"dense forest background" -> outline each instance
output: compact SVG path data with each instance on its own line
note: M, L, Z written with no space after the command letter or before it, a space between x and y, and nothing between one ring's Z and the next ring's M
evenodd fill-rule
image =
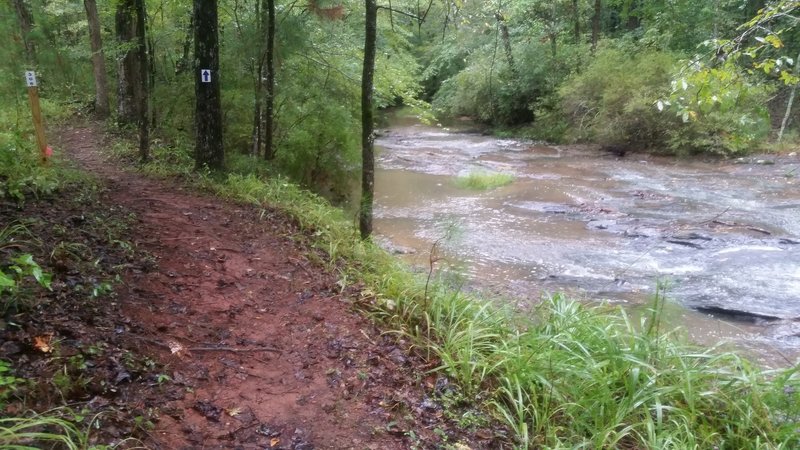
M678 155L713 154L728 156L759 150L767 141L794 140L792 105L798 77L795 62L800 47L794 14L798 1L730 0L689 1L593 0L421 1L397 0L378 4L374 92L375 109L405 104L426 120L468 116L499 131L556 142L589 142L636 151L654 151ZM64 0L9 0L0 5L0 25L6 44L0 50L0 91L4 97L3 123L27 126L22 72L37 69L47 119L52 122L78 111L109 118L122 129L139 130L141 156L190 165L195 154L197 79L201 67L200 42L212 32L202 22L210 8L219 13L214 80L221 89L221 131L227 169L246 172L280 173L337 201L352 191L352 180L360 169L361 81L364 57L365 3L352 1L221 0L218 5L167 0L68 1Z

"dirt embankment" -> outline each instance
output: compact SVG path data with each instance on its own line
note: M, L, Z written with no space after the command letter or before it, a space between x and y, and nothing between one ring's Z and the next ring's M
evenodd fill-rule
M80 356L83 365L69 369L84 380L82 388L72 393L69 402L92 412L106 411L97 439L106 443L133 433L151 448L395 449L406 448L499 448L496 433L481 428L468 434L452 421L436 396L449 389L446 378L426 374L433 366L407 354L408 344L386 335L353 310L356 294L342 288L334 276L313 263L313 251L291 237L298 233L291 220L279 212L232 204L182 188L178 184L144 178L136 173L120 170L101 153L105 138L96 126L77 126L61 132L59 148L84 169L96 174L106 188L94 208L134 214L128 233L120 244L129 258L106 256L104 262L118 269L123 281L113 302L101 303L92 308L72 307L68 315L64 305L76 300L66 297L39 318L17 316L25 327L0 330L7 351L0 355L43 386L49 386L66 359ZM70 203L50 199L10 213L23 217L48 211L50 222L62 221L77 241L82 226L69 218L95 213L75 211ZM59 344L58 358L31 345L32 339L45 334ZM49 402L30 393L27 405L45 409ZM56 282L68 286L71 271L55 272ZM20 401L9 405L9 414L23 407ZM111 250L89 249L95 256ZM45 244L56 237L41 236ZM42 255L45 265L55 263Z

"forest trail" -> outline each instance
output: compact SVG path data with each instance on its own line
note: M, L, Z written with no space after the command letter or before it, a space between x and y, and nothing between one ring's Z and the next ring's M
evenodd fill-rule
M442 424L442 411L426 400L437 379L421 375L424 369L391 339L354 311L352 299L337 286L336 279L308 259L309 250L289 237L296 231L288 218L275 211L262 212L251 206L237 205L178 186L174 182L150 179L134 172L122 170L100 150L107 142L97 126L81 125L60 132L60 148L84 170L97 175L107 185L109 202L137 215L130 242L157 259L153 271L129 270L119 291L123 313L129 318L126 337L144 353L165 364L173 387L165 390L160 416L147 446L166 449L196 448L359 449L398 449L423 441L439 441L431 430L452 428Z

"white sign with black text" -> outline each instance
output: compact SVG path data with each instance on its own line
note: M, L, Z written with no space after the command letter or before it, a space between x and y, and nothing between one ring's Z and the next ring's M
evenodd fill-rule
M34 71L26 71L25 73L26 83L28 87L35 87L37 86L37 82L36 75Z

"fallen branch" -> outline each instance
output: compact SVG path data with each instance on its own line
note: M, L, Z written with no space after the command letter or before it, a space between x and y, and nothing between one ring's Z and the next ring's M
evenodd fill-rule
M185 349L190 352L201 351L221 351L238 353L241 352L259 352L261 351L277 353L282 353L281 350L269 347L255 348L242 348L220 347L189 347Z

